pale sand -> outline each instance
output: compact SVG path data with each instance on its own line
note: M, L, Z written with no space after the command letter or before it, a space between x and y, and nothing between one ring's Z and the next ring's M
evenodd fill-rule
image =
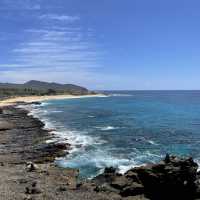
M16 97L7 99L0 101L0 107L12 105L14 105L18 102L23 102L27 103L36 102L40 102L50 100L68 99L70 99L84 98L99 97L106 97L106 95L102 94L96 94L94 95L62 95L46 96L34 96L20 97Z

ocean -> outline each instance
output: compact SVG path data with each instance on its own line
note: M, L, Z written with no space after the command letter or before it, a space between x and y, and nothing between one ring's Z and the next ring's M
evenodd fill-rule
M45 122L47 128L56 129L53 133L54 137L51 141L71 143L72 147L70 154L63 158L57 159L56 162L60 167L80 168L80 178L91 178L102 172L105 167L113 166L123 173L132 167L139 166L149 163L155 163L162 159L166 153L174 154L182 156L193 156L197 162L200 161L200 91L109 91L107 97L100 97L76 99L54 100L44 102L41 106L36 105L31 107L31 113Z

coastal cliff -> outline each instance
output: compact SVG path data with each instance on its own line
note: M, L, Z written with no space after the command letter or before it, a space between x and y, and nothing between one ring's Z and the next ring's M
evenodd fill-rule
M70 148L70 144L54 143L45 143L52 138L51 130L46 130L43 123L37 119L29 115L27 111L13 106L8 106L0 108L0 146L1 150L0 157L0 199L12 200L31 199L41 200L45 199L52 200L56 199L85 200L140 200L150 199L155 200L183 199L186 200L200 199L200 175L197 170L199 166L190 158L181 158L167 155L164 160L157 164L148 164L145 166L134 168L128 171L123 175L118 173L116 169L112 168L106 168L104 172L91 180L84 180L80 181L78 178L79 169L63 169L55 165L54 160L60 157L67 155Z

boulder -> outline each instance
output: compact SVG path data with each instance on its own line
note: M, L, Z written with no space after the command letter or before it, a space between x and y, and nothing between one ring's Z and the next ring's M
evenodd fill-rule
M37 182L33 182L31 186L25 188L25 194L38 194L42 193L42 190L38 187Z
M92 181L97 185L101 185L105 183L107 183L111 184L111 183L116 177L118 175L116 171L117 171L115 168L111 167L107 167L106 169L105 167L104 173L101 174L95 177Z
M97 185L94 189L94 191L99 192L109 192L110 194L110 192L114 193L118 193L120 192L116 189L110 186L110 184L106 183L105 183L101 185Z
M143 195L137 195L135 196L131 196L123 198L123 200L151 200L149 199Z
M140 195L144 194L144 186L141 184L140 184L133 182L131 185L124 187L120 193L121 195L125 197L129 196L133 196Z
M32 102L29 104L36 105L41 105L43 103L39 102L35 101L36 102Z
M110 167L106 167L104 171L104 174L108 175L111 174L115 174L117 170L115 169L117 168Z
M126 178L131 180L137 183L141 183L141 181L139 179L138 174L133 171L129 170L131 171L127 171L125 174L125 176Z
M143 185L139 183L139 181L137 177L137 174L130 172L125 175L124 175L117 173L116 169L114 168L106 168L103 174L102 174L98 176L94 179L97 186L95 189L95 191L100 192L114 192L124 197L131 196L139 195L144 194L144 189ZM137 180L138 182L135 181Z
M10 122L6 121L2 119L0 119L0 131L10 130L14 128L14 124Z
M29 172L35 171L39 169L37 165L31 162L27 162L26 165L26 170Z
M198 165L194 162L192 158L180 158L173 156L167 155L165 159L157 164L148 164L148 165L131 169L123 175L117 173L116 169L112 168L106 168L104 173L94 178L93 180L97 187L95 189L96 191L101 192L105 192L107 191L114 192L121 195L123 199L141 199L146 199L146 198L154 200L167 200L172 199L190 200L195 199L200 197L200 174L198 175L197 171Z
M115 188L119 190L121 190L126 187L130 185L131 183L130 179L129 181L125 176L116 176L113 181L112 181L110 185Z
M173 156L168 156L167 154L167 158L159 163L154 165L149 165L133 169L126 173L133 172L137 174L139 179L143 185L146 194L153 199L173 199L171 198L180 199L192 199L196 191L196 184L195 184L197 172L198 165L194 162L192 158L183 159Z

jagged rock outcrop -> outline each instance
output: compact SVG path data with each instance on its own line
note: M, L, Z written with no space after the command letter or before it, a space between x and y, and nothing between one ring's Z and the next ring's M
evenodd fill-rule
M115 193L119 194L123 198L142 199L165 200L181 199L187 200L198 199L200 196L200 186L199 176L197 172L198 166L193 160L192 158L179 158L175 156L169 156L168 154L164 160L157 164L149 164L145 166L134 168L128 171L123 175L119 174L114 168L106 168L104 173L100 175L93 179L93 181L96 186L94 191L100 192Z
M183 159L173 156L170 157L167 155L165 160L155 165L148 165L144 167L140 167L132 170L131 171L136 173L143 186L145 190L145 194L151 198L156 199L168 199L173 198L180 199L178 198L185 199L191 199L195 197L196 189L196 184L195 182L197 178L197 173L198 165L194 162L192 158Z

